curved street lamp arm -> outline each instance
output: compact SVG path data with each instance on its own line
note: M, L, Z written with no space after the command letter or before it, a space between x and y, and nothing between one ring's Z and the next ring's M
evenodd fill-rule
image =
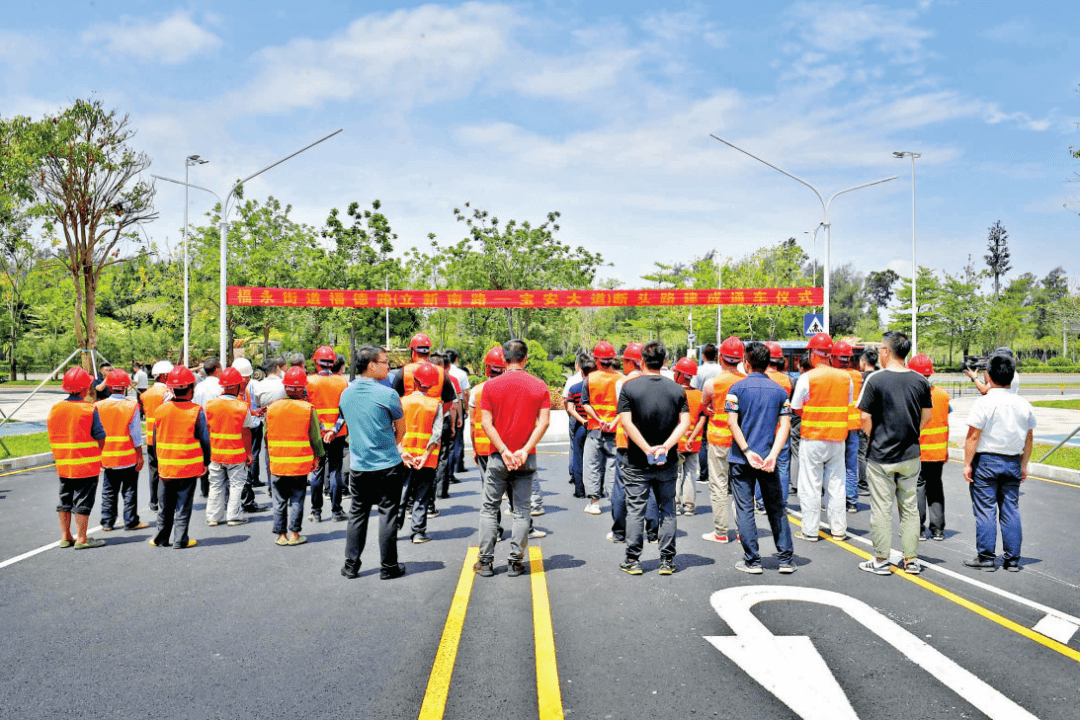
M206 191L212 195L220 201L220 197L216 193L209 189L204 187L188 183L178 180L154 174L150 177L161 180L195 189Z
M827 214L827 206L820 192L808 182L777 166L752 154L745 150L715 135L710 134L710 136L724 144L758 161L804 185L814 192L822 205L823 209Z
M837 196L856 190L897 179L899 176L891 176L845 189L835 193L829 198L828 203L824 205L826 214L828 218L828 211L833 201Z

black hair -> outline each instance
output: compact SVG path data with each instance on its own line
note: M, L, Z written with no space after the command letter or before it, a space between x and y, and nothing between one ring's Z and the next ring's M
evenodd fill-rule
M645 344L642 350L642 356L645 367L651 370L661 370L667 357L667 349L663 342L659 340L653 340Z
M862 353L861 357L865 359L867 364L871 367L876 369L878 368L879 356L877 350L869 348Z
M898 331L888 331L883 334L882 340L882 344L889 348L891 352L896 358L902 362L904 361L911 348L911 343L906 335Z
M1012 357L1004 354L995 354L989 358L988 365L988 373L993 384L1002 387L1009 387L1013 380L1015 372L1015 363Z
M504 359L506 363L521 363L527 358L528 350L527 344L524 340L518 339L512 339L503 344Z
M802 353L799 359L799 366L801 372L807 372L813 368L809 351Z
M203 368L207 375L211 375L219 369L221 368L221 363L215 358L209 358L203 361Z
M356 367L356 373L361 374L365 373L371 363L377 360L379 356L385 352L384 347L373 345L364 345L359 350L357 354Z
M583 378L592 372L595 371L597 366L595 360L588 356L584 355L579 357L579 366Z
M764 372L768 368L770 361L770 352L768 347L760 342L752 341L746 344L745 355L746 359L751 369L756 372Z
M770 364L774 366L778 370L783 370L786 366L786 357L782 354L776 358L772 358L770 353Z
M344 355L340 353L337 353L335 359L331 368L331 371L336 374L344 367L346 363L346 359Z
M717 357L717 346L713 343L706 343L702 350L702 356L705 361L715 362Z
M297 352L290 355L289 358L289 364L292 366L305 366L305 356L301 353Z
M459 357L458 352L454 349L448 349L444 351L444 355L448 357L452 363L456 363Z

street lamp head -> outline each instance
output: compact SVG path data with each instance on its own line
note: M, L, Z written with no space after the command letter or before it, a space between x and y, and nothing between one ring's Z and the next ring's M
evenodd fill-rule
M199 155L195 154L196 155L191 155L186 158L187 165L204 164L210 161L203 159L201 159Z
M905 157L907 153L899 151L894 151L896 152L893 152L894 157L899 158L903 158Z
M911 157L913 160L921 157L921 153L914 152L908 151L894 151L893 154L895 158L901 159L905 157Z

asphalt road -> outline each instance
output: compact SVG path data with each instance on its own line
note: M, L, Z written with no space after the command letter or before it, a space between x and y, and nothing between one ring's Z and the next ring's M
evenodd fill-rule
M870 575L856 568L869 536L869 509L849 516L851 541L796 542L798 573L778 575L771 536L760 530L766 573L752 577L733 569L741 554L738 544L716 545L699 539L710 527L707 486L698 485L698 514L679 520L677 574L659 577L657 546L645 546L643 577L618 571L623 548L605 541L611 517L585 515L566 480L566 446L548 445L541 456L547 514L534 520L549 536L533 543L543 555L543 571L512 579L505 574L508 542L497 548L495 578L461 573L477 537L478 477L472 469L430 522L432 543L412 546L405 535L399 545L407 576L380 582L374 528L358 581L341 578L344 524L304 522L307 546L275 547L267 513L244 527L205 528L203 502L197 501L191 530L199 546L181 551L148 547L151 531L100 533L110 544L93 552L51 548L0 568L0 717L380 718L597 718L914 718L1003 717L1076 718L1080 639L1075 632L1080 610L1080 558L1071 532L1080 488L1032 479L1023 486L1024 564L1020 573L970 571L960 561L973 555L973 519L958 464L947 465L947 539L919 545L924 560L935 568L918 577ZM52 468L0 476L0 564L56 541L56 477ZM458 623L461 630L455 656L450 652ZM739 609L760 599L750 616Z

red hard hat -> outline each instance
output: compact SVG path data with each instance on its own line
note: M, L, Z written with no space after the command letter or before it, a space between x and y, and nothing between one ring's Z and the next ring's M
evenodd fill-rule
M429 336L423 333L418 333L410 340L409 349L424 348L429 348L432 346L432 342Z
M844 341L840 341L833 344L831 354L835 357L844 357L849 358L853 356L854 352L852 346L848 343Z
M424 362L419 364L414 373L414 377L417 383L426 387L432 387L438 382L440 377L438 368L433 364L429 362Z
M110 389L126 389L132 384L127 373L121 369L114 369L105 377L106 386Z
M284 375L283 383L286 388L301 388L306 387L308 381L308 377L304 368L300 366L293 366Z
M602 340L596 344L592 354L597 359L613 359L617 356L614 347L608 342Z
M733 363L743 360L745 353L745 348L741 340L738 337L732 336L723 341L720 347L720 353L723 359Z
M243 377L240 373L239 370L233 367L229 367L224 369L219 379L219 382L222 387L237 387L243 383Z
M769 350L771 360L783 359L783 350L779 343L772 341L768 341L764 343Z
M640 364L642 361L642 351L645 344L638 342L629 342L626 346L623 352L623 359L628 360L635 361Z
M168 375L166 382L167 387L173 389L195 385L196 380L191 370L183 365L175 367Z
M312 359L317 362L327 362L331 364L336 360L336 353L333 348L326 346L320 346L314 353Z
M76 366L68 370L63 376L62 389L67 392L73 394L79 394L90 387L93 383L93 379L87 371L81 367Z
M497 346L489 350L485 356L483 361L485 365L494 368L501 368L505 369L506 365L503 349L501 346Z
M698 369L698 364L692 357L683 357L676 362L674 366L674 371L689 376L696 376Z
M928 377L934 373L932 362L929 356L923 353L919 353L910 358L908 362L908 368L924 376Z
M826 333L816 333L807 344L807 349L823 355L830 355L833 344L832 338Z

